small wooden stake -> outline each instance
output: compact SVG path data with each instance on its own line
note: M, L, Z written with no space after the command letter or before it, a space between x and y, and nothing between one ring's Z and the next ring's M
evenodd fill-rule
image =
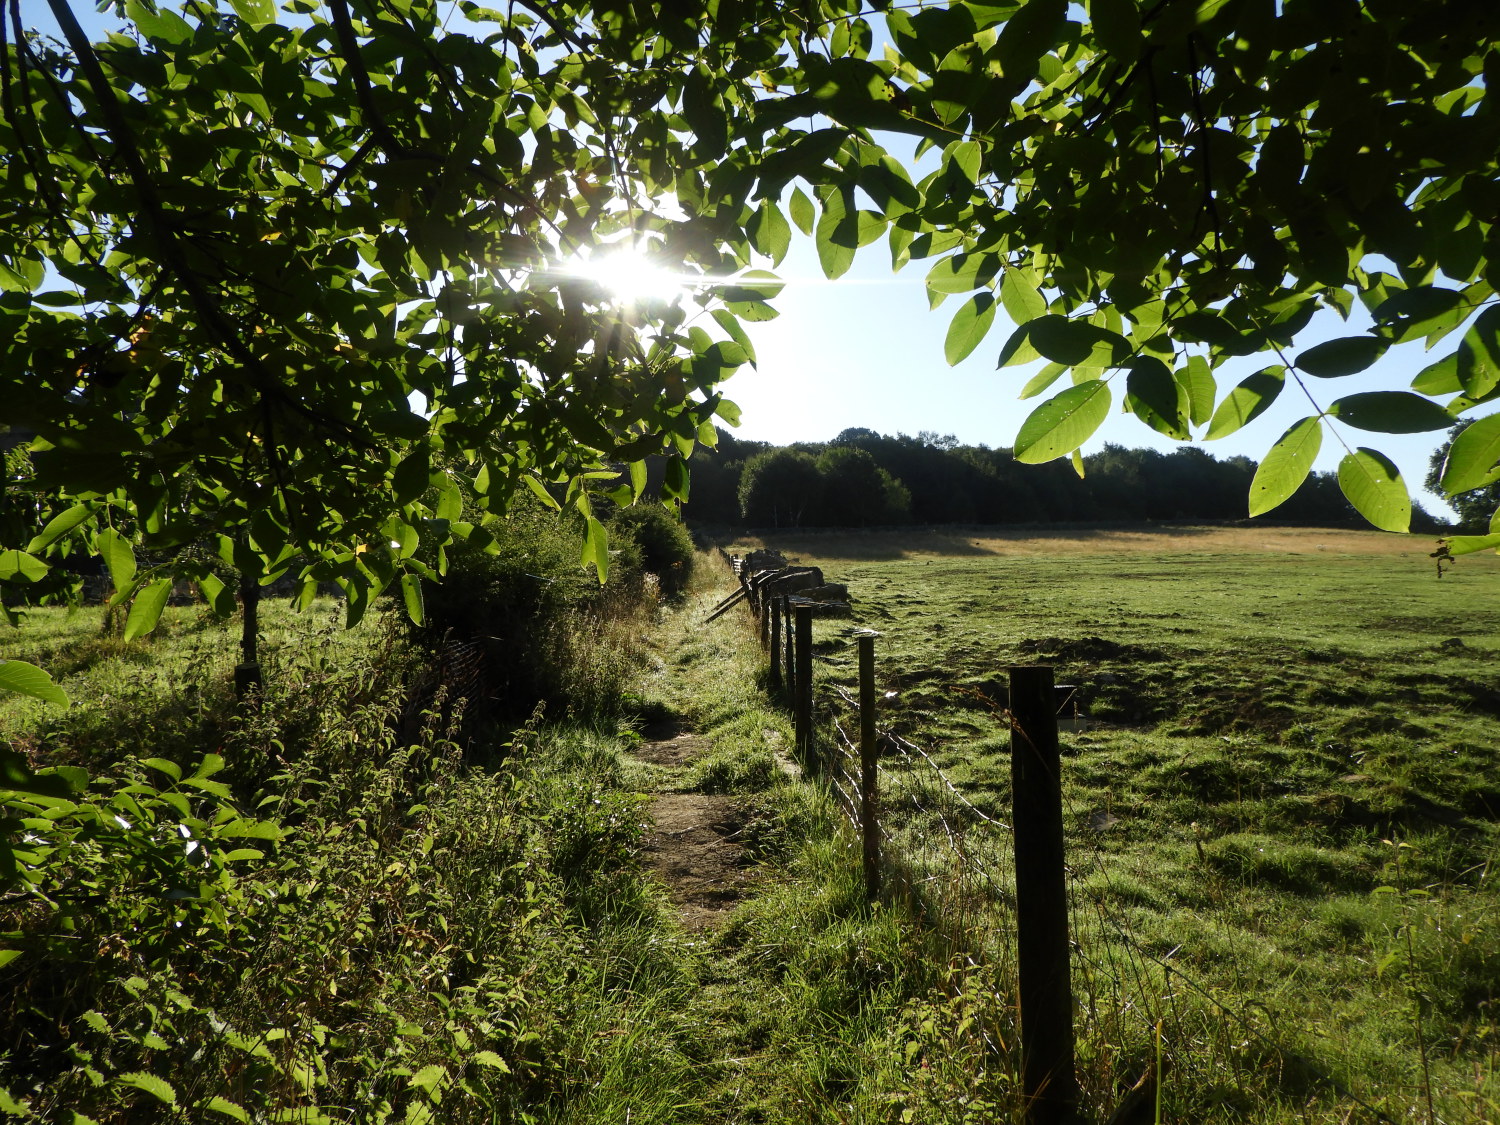
M821 774L820 763L816 760L812 727L813 702L812 679L812 605L796 604L794 608L795 628L794 724L798 750L806 769L813 775Z
M880 892L880 849L877 804L877 758L874 656L874 635L864 635L857 637L859 677L861 779L860 784L860 816L863 841L863 857L866 893L868 900L874 901Z
M1022 1083L1027 1105L1025 1125L1060 1125L1070 1117L1079 1096L1074 1063L1071 981L1059 755L1054 697L1053 670L1049 667L1014 667L1010 669L1010 707L1014 723L1011 739L1016 878L1018 971L1021 1015Z
M783 634L785 650L785 688L789 698L795 693L795 653L793 621L789 595L780 598L783 618Z
M782 665L782 598L775 598L770 601L767 610L770 626L769 682L771 692L780 692L783 686Z

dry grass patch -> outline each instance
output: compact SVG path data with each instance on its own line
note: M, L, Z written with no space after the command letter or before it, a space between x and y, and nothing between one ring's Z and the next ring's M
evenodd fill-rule
M902 528L874 530L801 530L737 536L727 548L736 553L769 545L811 561L824 562L984 556L1048 558L1087 555L1135 554L1156 555L1206 554L1219 555L1313 555L1424 558L1432 553L1436 539L1426 535L1399 535L1370 530L1289 527L1247 524L1224 526L1188 526L1140 525L1040 527ZM1462 565L1497 566L1494 556L1468 556Z

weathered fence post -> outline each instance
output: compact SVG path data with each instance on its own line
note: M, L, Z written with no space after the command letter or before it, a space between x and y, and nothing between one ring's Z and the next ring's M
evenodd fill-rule
M821 774L820 763L816 760L812 727L813 701L812 668L812 605L794 603L795 635L794 724L798 751L807 770L814 775Z
M873 902L880 892L880 851L877 803L877 756L874 660L874 634L857 637L859 674L860 738L860 818L863 841L863 863L867 898Z
M783 617L783 629L785 674L784 678L785 688L789 699L793 697L795 690L795 651L793 621L790 596L783 596L781 600L781 610Z
M767 609L770 625L769 682L771 692L780 692L783 686L782 667L782 598L770 598Z
M1023 1092L1027 1100L1026 1125L1059 1125L1070 1118L1078 1097L1075 1065L1060 774L1052 669L1048 667L1012 667L1009 674L1011 710L1014 724L1011 739Z
M760 644L763 649L768 649L770 644L770 620L773 613L773 599L762 594L756 613Z

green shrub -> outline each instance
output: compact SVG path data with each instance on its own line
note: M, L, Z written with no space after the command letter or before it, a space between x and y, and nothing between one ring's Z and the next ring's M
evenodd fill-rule
M663 594L670 597L680 595L687 585L694 565L695 553L690 534L677 516L659 504L643 504L618 511L611 523L612 544L627 553L633 547L638 556L641 570L656 576Z
M468 696L469 713L501 720L524 717L541 700L555 709L584 714L611 713L624 683L629 664L614 624L631 613L636 600L620 580L603 589L581 563L582 538L574 522L533 502L517 502L510 516L485 528L493 540L484 549L467 542L449 548L449 569L444 579L427 585L425 623L416 630L416 639L434 654L427 690L434 691L442 684ZM463 661L463 674L447 665Z

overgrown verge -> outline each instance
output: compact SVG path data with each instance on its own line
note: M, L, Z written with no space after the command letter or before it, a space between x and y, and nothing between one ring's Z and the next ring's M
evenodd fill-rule
M414 716L411 699L432 659L388 616L344 633L339 606L321 604L306 616L263 610L265 693L242 708L232 697L233 640L200 609L173 610L151 641L128 644L99 629L91 611L41 610L8 642L57 674L77 702L66 712L11 698L0 713L8 742L40 767L50 793L3 794L8 855L16 861L0 906L1 1109L45 1121L252 1120L528 1121L536 1107L568 1102L579 1058L594 1050L592 1014L604 969L591 960L595 931L654 918L657 898L637 874L638 802L609 783L610 736L597 727L628 671L624 641L601 654L587 643L602 632L636 629L655 585L629 566L619 568L625 589L555 600L529 616L575 639L547 653L551 702L575 721L550 727L535 719L507 737L455 742L464 712L437 687ZM577 570L573 559L554 551L555 570Z

